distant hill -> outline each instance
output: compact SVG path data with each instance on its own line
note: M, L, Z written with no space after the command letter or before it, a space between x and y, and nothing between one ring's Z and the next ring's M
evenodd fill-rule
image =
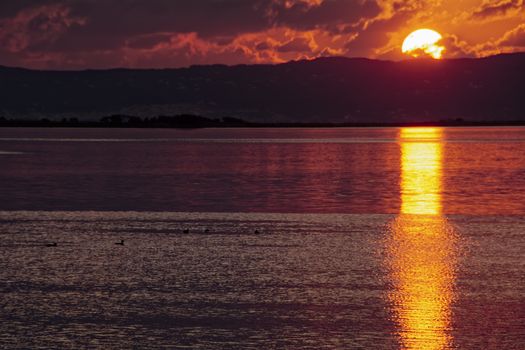
M26 118L79 118L83 120L98 120L101 116L118 113L143 117L184 113L201 115L210 118L235 117L258 122L423 122L460 118L471 121L525 120L525 53L494 56L480 59L462 59L435 61L425 60L411 60L398 62L345 58L322 58L311 61L299 61L276 65L200 66L178 69L146 70L115 69L111 70L63 71L36 71L17 68L0 67L0 117L20 119Z

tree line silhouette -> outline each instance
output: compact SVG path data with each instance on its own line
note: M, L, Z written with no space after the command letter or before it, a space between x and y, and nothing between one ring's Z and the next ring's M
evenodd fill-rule
M34 120L9 119L4 117L0 117L0 126L23 127L119 127L150 128L192 128L215 127L232 127L249 126L253 124L238 118L230 117L217 118L213 119L191 114L183 114L170 116L142 117L120 114L113 114L101 118L97 121L81 121L77 118L63 118L59 120L52 120L45 118Z
M122 114L114 114L102 117L98 120L84 121L77 118L64 118L55 120L46 118L29 120L11 119L0 117L0 127L61 127L80 128L85 127L108 128L177 128L181 129L202 128L236 128L243 127L247 128L268 127L371 127L390 126L394 127L415 126L472 126L525 125L525 121L518 120L490 121L475 121L465 120L461 118L451 119L443 119L429 122L409 123L395 122L389 123L379 122L321 123L308 122L298 123L294 122L282 123L260 123L247 121L240 118L233 117L209 118L198 115L188 114L184 114L169 116L141 117Z

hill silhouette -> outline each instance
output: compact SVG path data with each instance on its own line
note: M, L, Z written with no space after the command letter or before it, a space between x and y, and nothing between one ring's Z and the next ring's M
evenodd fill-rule
M277 65L199 66L177 69L145 70L122 69L74 71L37 71L18 68L0 67L0 116L11 119L76 118L83 120L99 120L102 115L133 115L143 117L166 115L201 115L208 118L234 117L253 122L358 123L427 122L460 118L469 121L525 121L525 52L477 59L384 61L352 58L322 58L311 61L296 61Z

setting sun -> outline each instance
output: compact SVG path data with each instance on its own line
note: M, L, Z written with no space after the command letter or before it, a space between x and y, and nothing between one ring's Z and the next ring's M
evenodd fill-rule
M402 47L402 52L413 57L429 56L435 59L439 59L442 58L443 51L446 50L444 46L437 44L442 39L442 35L433 30L427 29L419 29L408 35L404 41Z

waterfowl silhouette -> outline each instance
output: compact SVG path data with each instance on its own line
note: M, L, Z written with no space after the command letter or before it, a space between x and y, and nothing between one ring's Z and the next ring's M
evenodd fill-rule
M184 229L183 232L184 234L188 234L189 233L189 229Z
M209 233L210 231L207 227L204 231L205 233Z
M124 240L122 239L121 238L120 242L116 242L115 245L122 245L123 247L124 243Z
M260 234L260 233L257 229L253 232L256 234Z
M57 243L55 242L51 242L53 243L48 243L44 245L47 247L57 247Z

